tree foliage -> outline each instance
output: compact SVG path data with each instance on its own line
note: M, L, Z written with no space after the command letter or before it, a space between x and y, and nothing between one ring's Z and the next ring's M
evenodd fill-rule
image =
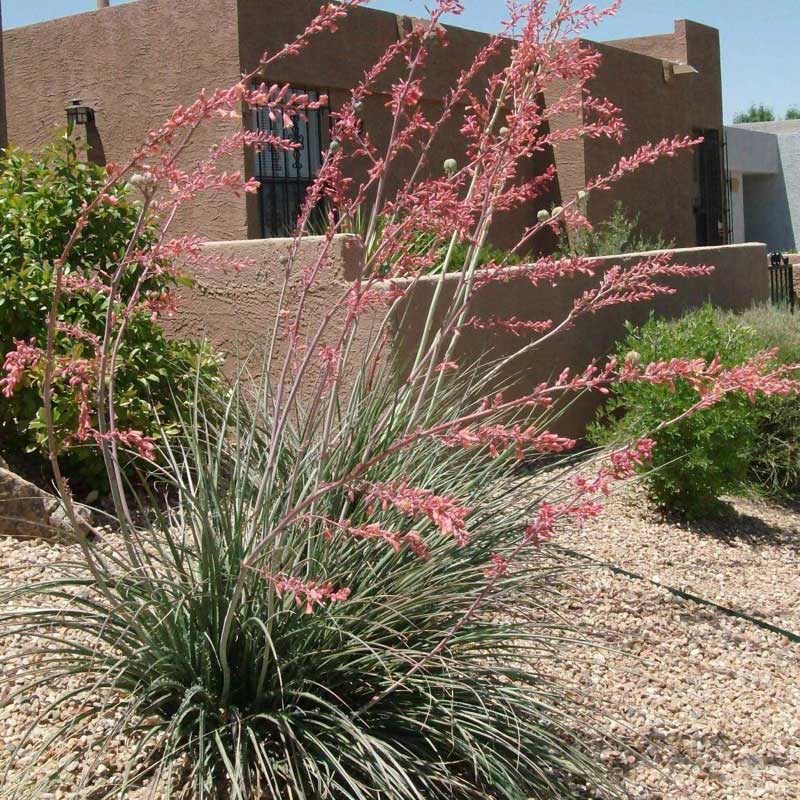
M734 124L761 122L770 122L775 120L775 116L773 110L769 107L763 104L752 104L748 110L736 114L734 118Z

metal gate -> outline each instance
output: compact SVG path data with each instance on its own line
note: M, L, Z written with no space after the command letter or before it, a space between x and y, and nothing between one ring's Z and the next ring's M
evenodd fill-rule
M304 114L293 117L291 126L285 126L279 113L272 120L267 109L256 109L254 122L257 130L268 131L284 138L293 140L298 146L290 151L269 147L256 154L255 176L260 182L259 195L260 203L261 235L265 238L291 236L307 193L322 163L322 152L326 144L329 121L327 108L321 108L316 110L308 110ZM312 101L319 100L319 91L293 87L289 92L307 94Z
M724 182L723 150L720 131L713 129L696 129L693 134L704 139L694 150L694 210L696 226L696 246L717 246L725 243L727 239Z
M769 271L770 293L772 305L787 308L794 313L797 302L794 284L793 268L788 257L778 253L772 253L770 256Z

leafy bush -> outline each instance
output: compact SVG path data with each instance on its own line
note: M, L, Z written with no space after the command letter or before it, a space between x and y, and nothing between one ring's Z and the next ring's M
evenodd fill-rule
M14 340L45 342L47 318L53 295L53 265L70 236L82 206L97 194L107 177L104 168L80 160L75 145L65 136L36 155L9 147L0 163L0 217L4 221L0 235L0 355L14 350ZM180 403L192 398L196 372L205 383L219 380L219 362L204 345L167 339L159 323L144 310L131 316L118 358L116 409L121 426L151 434L162 424L169 427L175 423L173 393ZM123 184L111 189L117 202L102 204L89 219L65 266L65 276L87 278L106 269L128 245L141 211L141 203L133 199L131 188ZM41 370L31 372L24 386L9 397L0 396L0 440L9 460L20 462L19 453L26 450L40 456L47 451L41 397ZM76 429L78 410L70 385L62 383L55 386L54 415L57 436L66 450L63 459L75 487L94 486L105 473L97 449L74 442L68 447L69 437ZM69 292L60 305L59 321L96 336L103 333L107 303L101 292ZM77 360L92 356L93 346L88 340L59 333L57 351ZM147 279L143 291L159 294L175 283L163 275ZM133 264L123 279L120 300L126 301L139 273ZM141 245L146 246L153 233L146 230Z
M751 457L750 472L756 488L776 497L796 500L800 498L800 403L796 397L767 397L759 401L758 440ZM790 314L785 310L766 305L753 308L741 314L726 314L723 319L731 327L744 326L751 330L757 341L759 349L777 349L779 362L783 364L800 363L800 315Z
M674 247L674 241L667 240L662 236L651 238L642 233L640 225L640 215L636 214L631 217L621 203L617 203L611 216L607 219L597 224L591 230L581 229L561 233L557 251L560 256L573 255L594 257L670 249Z
M652 470L647 472L646 481L653 499L661 505L691 517L703 516L714 511L721 495L741 489L746 483L753 450L758 438L759 409L742 396L737 395L659 432L653 453ZM703 358L709 361L718 354L724 366L731 367L744 362L761 349L755 331L744 326L727 324L713 306L708 305L675 321L653 318L639 328L628 322L626 338L619 344L616 355L623 361L633 353L645 363L658 360ZM619 384L613 388L609 401L590 431L590 436L595 442L606 443L626 437L646 435L665 419L677 417L697 401L697 392L680 378L673 387L643 382Z

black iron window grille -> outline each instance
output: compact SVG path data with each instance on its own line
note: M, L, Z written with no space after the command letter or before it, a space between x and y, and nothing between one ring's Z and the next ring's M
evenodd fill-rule
M254 109L254 127L260 131L266 131L295 142L298 146L290 151L274 147L267 147L255 154L255 178L260 182L259 195L261 233L264 238L287 236L292 235L308 190L320 168L329 133L329 113L327 107L292 116L290 126L286 126L280 114L275 114L272 120L267 109ZM320 91L295 88L290 89L290 94L306 94L312 102L319 99Z

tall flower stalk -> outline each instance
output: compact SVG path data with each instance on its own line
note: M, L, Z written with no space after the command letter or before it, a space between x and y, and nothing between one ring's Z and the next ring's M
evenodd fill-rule
M258 183L223 165L244 150L292 151L294 138L239 128L218 142L202 160L184 163L197 128L220 116L239 126L243 111L259 110L289 127L327 102L258 81L278 59L293 58L317 36L329 34L359 0L324 5L305 31L228 89L205 93L172 114L123 165L109 164L107 184L85 208L55 268L55 288L46 344L20 342L6 358L6 393L33 360L45 362L43 401L55 482L70 517L76 513L61 467L51 411L54 382L68 379L82 408L80 436L102 448L126 558L81 543L97 588L113 597L121 569L132 596L186 604L205 619L204 633L185 652L187 664L202 650L204 677L195 685L182 666L155 688L135 669L115 686L137 698L136 712L156 709L162 748L193 753L189 774L174 779L213 795L311 797L324 776L308 766L293 772L293 747L322 756L332 744L316 739L286 741L284 684L275 642L304 651L284 627L291 614L337 620L338 628L317 633L329 648L354 646L374 595L367 574L402 593L403 575L446 574L461 558L468 567L461 599L448 615L437 605L429 637L415 610L413 634L396 621L397 639L416 642L404 655L375 644L362 690L320 700L354 742L368 736L385 708L421 689L425 679L459 667L452 653L467 646L504 602L502 595L524 571L524 555L559 529L602 513L602 497L649 459L651 436L602 455L585 471L559 479L555 488L529 498L504 520L490 485L477 486L469 471L487 482L512 481L515 462L568 456L577 443L551 429L561 403L580 392L606 393L617 381L689 382L699 393L693 414L735 392L788 395L799 388L794 369L775 365L768 353L730 371L713 362L593 363L517 395L497 387L498 376L512 363L601 309L673 293L672 278L707 275L710 267L676 263L666 253L611 267L593 258L538 255L533 246L542 232L589 225L581 210L585 197L662 158L683 158L698 140L680 136L642 146L555 208L545 206L556 177L553 169L527 177L525 161L573 139L622 141L625 128L619 108L590 94L600 55L578 37L619 8L598 9L561 0L549 16L546 0L511 1L502 34L488 39L433 115L421 107L430 52L449 43L442 17L464 10L457 0L436 0L428 20L403 33L332 115L331 143L307 195L283 260L279 301L252 410L240 390L211 412L198 396L198 417L186 420L184 444L159 441L116 425L114 374L129 315L144 308L158 314L173 307L175 297L148 297L140 288L158 270L243 268L210 255L199 238L171 236L177 209L209 191L254 192ZM109 313L93 359L79 366L55 349L59 310L65 288L64 268L85 223L121 180L139 187L141 220L115 266L69 291L103 292ZM502 760L470 767L467 746L446 753L436 745L431 776L412 778L397 797L523 797L561 781L535 765L520 794L498 774ZM566 282L579 275L597 276L562 319L479 318L472 312L475 295L493 283L527 279L536 286ZM154 484L167 484L185 506L138 516L121 465L121 449L135 449ZM410 364L399 371L391 360L394 327L423 281L434 281L432 300ZM309 311L311 297L329 271L339 233L348 233L361 258L359 277L331 297L321 320ZM459 337L467 328L506 330L518 338L519 347L492 365L460 363ZM505 256L486 261L482 254L499 216L524 206L531 220ZM114 606L114 635L162 641L149 631L165 624L127 600ZM340 797L385 797L353 748L351 765L334 768ZM390 136L380 147L361 123L364 105L387 75L396 75L386 96ZM434 144L456 119L464 151L440 164L430 163ZM243 663L258 663L250 717L243 713ZM126 304L120 302L119 281L134 265L140 277ZM252 721L281 754L278 769L264 743L225 738L255 735ZM314 260L302 260L300 246L325 219ZM376 312L381 319L364 350L358 331ZM205 732L209 724L223 758L213 767ZM520 722L520 737L531 747L534 714ZM175 586L193 586L210 604L180 593ZM146 539L142 528L157 528L168 544ZM265 699L274 677L280 710ZM549 745L585 764L564 741ZM141 232L159 222L159 235L143 242ZM484 642L478 649L486 657L496 645ZM577 120L571 128L556 125L563 117ZM201 720L186 734L185 719ZM504 676L527 682L509 667Z

